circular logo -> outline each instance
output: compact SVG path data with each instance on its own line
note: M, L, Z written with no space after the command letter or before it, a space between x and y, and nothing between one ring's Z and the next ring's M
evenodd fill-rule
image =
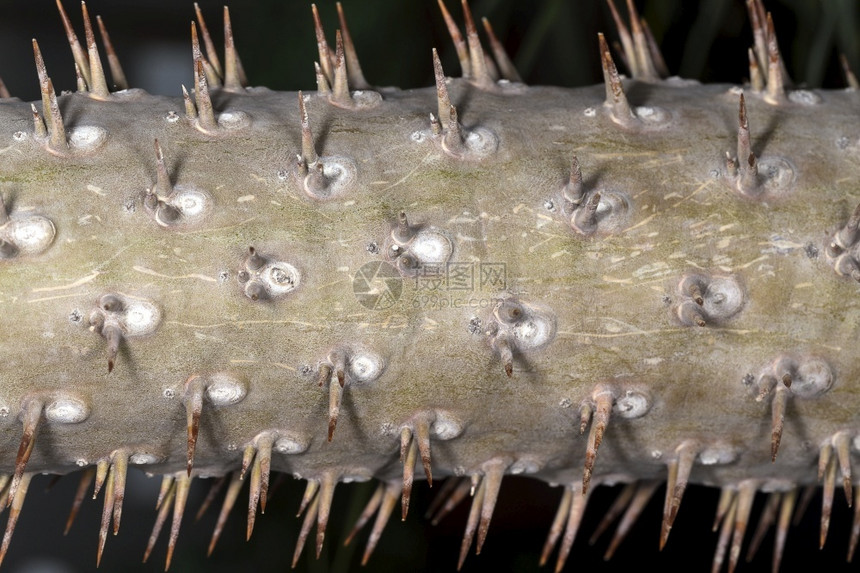
M392 307L402 294L402 278L395 267L385 261L372 261L363 265L358 271L353 279L353 290L356 300L363 306L372 310L382 310Z

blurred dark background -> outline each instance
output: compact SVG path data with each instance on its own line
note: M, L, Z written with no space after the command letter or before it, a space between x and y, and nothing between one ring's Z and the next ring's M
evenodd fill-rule
M601 80L595 35L599 30L616 37L604 0L473 0L475 17L488 16L527 83L577 86ZM418 87L432 84L431 47L439 47L447 74L458 74L455 54L434 0L344 0L344 5L366 76L372 84ZM747 75L746 50L752 40L743 0L653 0L636 2L659 42L672 73L709 82L742 82ZM690 488L664 554L657 551L663 491L659 492L610 564L602 561L608 537L590 549L587 540L618 488L599 488L594 494L566 571L629 571L647 568L668 571L708 570L717 536L709 531L718 495L715 489ZM190 85L191 63L189 24L194 14L191 1L92 0L88 7L103 17L132 86L163 95L180 95L180 84ZM218 508L214 507L198 524L192 518L206 491L206 483L195 485L171 571L283 571L288 568L300 524L294 516L304 485L288 477L257 524L251 543L244 542L245 496L241 497L212 559L204 556ZM236 44L252 84L281 90L314 89L313 61L317 59L309 2L249 0L231 5ZM34 481L3 570L30 573L94 571L101 501L87 501L68 538L61 534L78 479L70 475L46 493L47 477ZM769 0L783 53L794 82L812 87L844 87L836 55L844 52L855 70L860 70L860 4L855 0ZM37 37L57 89L75 89L72 59L53 0L0 0L0 73L13 95L30 101L39 98L30 40ZM528 479L507 478L482 556L469 555L463 571L536 571L539 553L561 491ZM404 524L394 515L366 571L454 571L469 503L465 503L437 527L431 527L420 518L432 492L420 481L415 489L411 515ZM153 508L159 481L133 471L120 536L109 537L101 571L162 571L168 524L148 566L139 564L155 515ZM782 571L793 571L811 562L830 571L849 570L844 560L852 517L838 491L828 546L820 553L817 546L821 498L818 493L801 527L791 531ZM307 546L297 571L357 571L367 532L348 549L341 543L375 485L339 486L322 560L313 560ZM221 2L200 2L217 43L221 42ZM772 534L768 535L756 559L741 571L769 571ZM322 1L319 7L331 43L337 23L334 2ZM83 34L78 3L66 0L66 7L81 39ZM461 23L459 5L449 0L449 8ZM754 520L764 502L760 496L753 512Z

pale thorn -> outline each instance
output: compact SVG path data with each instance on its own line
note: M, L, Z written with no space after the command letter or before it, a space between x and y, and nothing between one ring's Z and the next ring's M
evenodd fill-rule
M359 61L355 47L351 37L341 2L336 2L336 6L343 40L344 48L349 84L354 90L366 90L371 88L370 84L365 80Z
M308 480L296 517L300 517L301 515L315 497L319 489L320 483L318 480Z
M573 496L573 488L564 487L563 494L543 547L539 563L539 567L543 567L546 563L550 554L554 548L563 530L570 508Z
M108 63L111 73L111 77L114 85L117 90L125 90L129 88L129 85L118 57L113 46L108 33L101 16L97 15L96 20L103 42L106 54L108 59Z
M34 131L35 135L39 138L46 138L48 134L47 129L44 122L35 105L31 103L31 112L33 117L34 125Z
M487 535L488 530L494 511L503 477L505 472L509 466L509 462L502 460L493 460L484 465L485 476L483 481L486 485L486 489L481 508L481 515L478 530L476 546L476 554L480 554Z
M114 493L113 516L113 534L117 535L119 530L122 513L122 508L124 500L128 467L129 455L128 450L121 449L114 452L112 456L113 460L113 464L111 472L114 477Z
M828 454L824 478L821 519L819 544L820 548L824 547L828 534L833 503L837 468L837 461L833 456ZM833 449L828 445L826 449L829 451ZM824 454L824 448L822 448L822 457Z
M626 511L618 525L608 548L604 555L603 559L607 561L611 559L621 542L625 539L627 534L638 518L656 491L661 482L655 480L640 482L632 501L628 506Z
M380 538L383 530L389 519L397 502L399 489L397 482L389 482L386 486L384 491L383 498L363 554L361 564L366 565Z
M97 568L100 566L109 526L114 507L115 493L115 472L112 467L106 482L105 488L104 502L99 533L97 555Z
M348 546L354 537L364 526L376 512L382 501L383 497L383 493L386 487L386 483L380 482L370 498L350 531L344 541L344 546Z
M168 514L172 506L176 493L176 481L170 475L169 488L161 500L158 509L157 517L150 535L142 562L146 563L156 542L162 528L166 520ZM166 483L168 476L165 475L162 483Z
M342 36L340 30L336 30L336 42L334 74L332 85L331 101L339 106L348 108L352 106L352 100L346 66Z
M782 498L782 492L770 492L767 496L767 498L764 510L760 514L758 523L752 537L746 554L745 561L749 563L755 556L765 536L770 528L776 521Z
M646 80L658 80L659 76L652 60L647 38L642 28L640 19L633 0L627 0L628 12L631 25L631 33L633 40L635 51L635 55L640 73L640 78Z
M74 61L78 66L88 86L91 80L89 63L87 54L81 45L76 35L69 19L62 5L60 0L57 0L56 2L66 34L73 56Z
M771 104L779 104L785 102L785 89L781 57L771 16L768 12L767 19L767 48L768 60L766 89L764 99Z
M318 49L319 57L319 63L324 76L328 83L332 84L334 80L333 65L333 60L330 49L326 41L316 4L311 5L314 22L314 26Z
M737 495L732 500L721 526L717 545L714 554L711 573L719 573L722 568L722 565L733 529L738 503Z
M460 550L457 571L460 571L470 548L479 522L486 486L485 482L482 480L474 492L471 506Z
M33 473L24 473L20 478L19 482L15 491L9 494L9 505L10 509L7 524L0 547L0 564L2 564L9 547L10 542L23 506L24 501L30 484Z
M763 91L765 87L765 81L763 77L761 69L759 66L758 61L752 48L748 48L749 71L750 77L750 87L754 92L759 93Z
M211 556L223 530L225 524L230 512L237 500L243 483L240 479L240 472L234 471L231 475L230 481L224 501L215 526L207 552L207 556Z
M52 110L48 85L49 80L45 64L38 43L35 38L32 41L35 63L40 86L40 91L42 103L42 113L47 128L52 128L53 123L51 114Z
M729 559L728 572L733 573L739 559L743 540L748 523L751 510L757 487L757 483L751 480L746 480L740 484L737 502Z
M196 119L198 115L197 112L196 107L188 92L186 87L182 84L181 88L183 96L186 118L191 120Z
M110 94L96 43L92 26L85 2L81 3L85 33L90 74L90 81L88 83L91 95L98 99L108 99Z
M432 489L433 481L432 474L430 440L430 428L432 421L424 416L415 421L414 440L417 441L418 449L422 464L428 484Z
M567 522L556 562L555 573L561 573L568 557L580 525L590 496L590 492L586 492L580 493L574 485L574 491Z
M172 487L173 487L175 480L173 476L168 474L163 476L156 502L155 509L158 510L161 506L169 492Z
M471 11L468 4L468 0L461 0L461 4L464 16L467 42L469 50L470 65L472 73L471 78L480 89L488 89L494 87L494 83L488 70L483 50L472 15Z
M503 46L496 36L492 27L488 19L485 16L482 21L485 30L501 77L508 81L522 83L522 79Z
M857 77L851 68L847 58L844 53L840 53L839 59L845 78L848 90L853 91L860 89L860 83L857 78Z
M20 486L24 473L35 443L35 437L43 417L43 400L36 398L28 398L22 405L21 419L23 427L23 431L16 458L15 469L9 488L8 497L6 505L8 507L14 503L17 491Z
M88 90L86 82L80 70L79 66L75 62L74 69L75 67L76 83L77 93L86 93Z
M206 132L214 132L217 128L217 124L211 99L208 86L208 82L202 66L202 60L196 61L197 79L197 83L195 89L195 101L198 115L197 119L199 127Z
M469 48L457 25L444 4L443 0L437 0L441 12L450 36L454 44L461 68L461 77L468 79L472 77L472 69L469 52Z
M317 86L317 93L323 95L327 95L331 93L331 90L329 82L321 68L318 62L314 63L315 70L315 74Z
M417 444L408 428L404 428L401 437L401 455L403 458L403 467L402 490L401 502L402 508L402 521L405 521L408 512L414 476L414 470L417 459ZM405 456L403 456L405 445ZM405 434L408 430L409 434Z
M226 483L228 475L232 475L232 471L231 474L220 476L213 481L208 490L206 496L198 509L194 519L195 522L199 521L202 517L209 509L217 496Z
M778 573L785 545L786 538L797 496L797 488L783 493L776 530L774 545L772 568L772 573ZM856 491L860 492L860 488Z
M729 487L723 487L721 489L714 521L712 527L712 531L715 532L719 529L719 527L736 495L736 491Z
M68 534L78 514L87 490L92 483L95 477L95 468L89 467L81 472L80 480L66 524L64 531L64 535ZM5 482L1 487L5 487ZM9 476L2 476L5 478Z
M632 110L624 93L622 83L603 34L598 35L606 94L604 106L608 109L613 121L625 127L631 127L638 126L641 122Z
M49 146L53 149L59 151L63 151L68 149L68 143L66 136L65 129L56 94L51 79L49 78L46 85L48 93L51 123L50 124L50 137Z
M173 513L171 527L165 564L165 572L169 569L177 541L182 519L187 501L189 491L192 478L181 472L176 477L176 492L173 507Z
M223 79L224 83L224 89L230 91L239 92L244 91L243 83L240 77L240 66L237 52L235 46L231 22L229 8L225 5L223 9L224 34L225 42L225 63Z
M317 497L318 503L316 545L316 557L319 558L321 554L332 503L334 489L337 485L337 481L332 473L328 472L323 475L320 481L320 491Z
M469 495L471 488L471 484L469 480L462 478L457 482L456 487L448 497L444 501L444 503L431 519L431 525L436 525L447 515L464 499Z
M191 476L203 405L203 394L205 389L204 378L194 375L186 382L184 399L186 410L187 442L186 463L187 475ZM157 163L157 180L156 189L163 195L167 195L171 186L160 147L156 138L155 142ZM166 187L167 193L163 192Z
M200 33L202 37L206 51L206 58L218 76L223 77L223 73L220 61L218 57L216 48L207 27L198 3L195 1L194 6L196 16L200 29Z
M424 515L424 519L430 519L443 504L446 499L454 490L460 482L460 478L452 477L452 478L444 480L441 488L431 501Z
M434 75L436 84L438 121L443 125L447 125L450 120L449 110L451 105L447 88L446 78L436 48L432 48Z
M622 45L624 55L632 77L639 77L640 73L633 40L627 27L614 4L613 0L607 0L608 5L620 40Z
M639 488L639 482L631 482L623 485L621 491L616 497L609 509L604 515L588 541L589 545L594 545L601 536L618 517L624 512L631 502L635 493Z
M582 485L582 491L583 495L587 493L599 447L602 441L605 430L609 422L612 407L614 400L612 393L608 390L597 390L593 396L596 405L590 432L588 437Z
M294 552L291 567L294 569L306 543L311 528L317 517L319 506L319 496L314 496L310 502L304 519L300 531Z
M853 498L851 475L851 447L852 435L847 431L839 431L833 438L833 443L837 456L840 471L842 478L844 492L848 506L851 507Z

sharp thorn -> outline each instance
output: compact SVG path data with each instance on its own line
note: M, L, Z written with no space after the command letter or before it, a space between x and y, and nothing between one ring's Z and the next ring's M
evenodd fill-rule
M555 573L561 573L568 557L583 517L586 508L590 493L581 493L575 489L572 498L569 514L556 563Z
M620 77L603 34L598 33L598 36L606 94L605 106L608 110L613 121L625 127L633 127L640 125L640 120L635 115L627 100Z
M56 2L73 56L74 61L78 66L87 84L90 85L91 81L89 62L88 57L81 45L76 35L69 19L64 9L60 0L57 0Z
M165 572L169 569L180 529L181 523L185 508L192 478L186 475L179 473L176 477L176 493L173 508L173 514L171 528L165 565Z
M504 473L509 465L505 460L493 460L484 465L485 476L482 483L485 484L485 492L481 507L481 512L476 544L476 554L479 555L484 544L495 507Z
M223 528L230 513L238 498L242 484L240 477L240 472L233 471L231 475L229 484L226 495L219 514L207 552L207 556L211 556L223 530Z
M160 488L155 507L158 511L174 484L174 477L171 475L164 475L161 483ZM101 469L101 466L98 467ZM97 481L98 484L98 478Z
M483 50L468 2L468 0L461 0L461 4L465 22L466 37L468 46L471 71L472 73L471 78L476 85L482 89L488 89L494 87L494 82L488 70Z
M607 0L608 5L620 40L623 48L624 58L628 65L632 77L639 77L640 73L633 40L627 27L614 4L613 0Z
M194 7L197 21L206 51L206 58L218 76L222 77L224 76L219 58L213 41L207 27L201 9L196 1Z
M840 431L833 437L833 443L836 453L843 484L843 488L848 506L851 507L853 499L851 476L851 444L852 438L848 431Z
M478 524L486 488L486 483L482 480L478 486L474 494L460 551L457 569L457 572L461 570L475 534Z
M299 517L304 511L307 507L309 503L313 500L315 496L318 491L320 483L316 480L308 480L304 494L298 511L296 517Z
M300 532L294 552L291 567L295 568L304 546L309 535L310 530L317 517L319 506L319 496L313 496L312 501L310 501L307 512L303 521Z
M419 453L422 461L422 465L428 482L428 487L432 487L433 483L431 461L430 436L430 431L431 421L423 418L415 422L415 439L417 442Z
M96 20L102 39L107 57L113 83L117 90L125 90L129 88L127 80L117 55L115 51L101 16L97 15Z
M110 471L106 482L103 508L99 533L97 556L97 569L100 565L111 519L113 513L115 497L115 471Z
M774 546L772 569L772 573L778 573L785 545L786 538L797 496L797 489L795 488L783 493L777 525Z
M117 536L120 526L127 476L129 454L125 449L119 449L113 455L113 464L111 474L114 478L113 509L113 534Z
M772 403L772 436L771 445L772 463L775 462L780 444L784 426L785 413L788 396L790 391L786 386L781 384L777 386Z
M471 488L471 484L469 480L462 478L455 479L451 478L455 485L450 495L443 499L444 502L431 519L431 525L436 525L447 515L464 499L469 495Z
M223 488L227 481L227 475L222 475L213 481L204 499L195 516L195 522L199 521L211 506L221 489Z
M656 481L644 481L639 483L634 497L628 507L618 526L603 558L606 562L611 559L621 542L625 539L627 534L638 518L656 491L661 482Z
M240 67L238 55L235 46L230 16L228 7L224 6L223 11L225 50L224 89L230 91L244 91L244 83L240 76Z
M712 565L712 573L719 573L722 567L722 564L725 558L725 553L728 546L734 523L738 504L738 497L736 494L732 499L731 503L721 526L717 545L714 554Z
M354 537L364 526L376 512L382 501L383 497L383 493L386 488L386 483L380 482L354 525L348 534L344 542L344 546L348 546Z
M203 405L204 385L204 378L194 375L186 382L185 389L185 399L187 434L187 476L190 477L192 470ZM156 140L157 157L160 157L160 167L163 167L163 158L160 153Z
M19 478L19 482L15 491L9 494L10 504L10 510L7 524L0 547L0 564L2 564L7 552L27 493L33 473L25 473Z
M161 484L168 483L169 487L163 497L159 496L160 500L157 517L150 535L142 562L146 563L156 542L162 528L173 503L176 493L176 480L171 476L165 475Z
M593 397L596 405L595 410L594 417L588 439L586 452L582 486L582 493L584 496L587 492L598 450L603 438L604 433L609 421L614 398L609 390L598 389Z
M728 572L733 573L739 560L742 543L749 519L756 490L756 483L750 479L741 483L737 499L737 507L734 521L734 525L729 558Z
M488 37L493 55L498 66L499 72L502 78L508 81L522 83L522 79L502 44L497 38L491 25L488 19L485 16L482 21L485 30Z
M435 81L436 85L438 117L439 122L446 126L450 120L449 109L452 108L448 93L446 79L437 51L434 47L432 50Z
M539 563L540 568L545 565L561 534L568 515L573 496L573 489L565 487L563 490L563 494L543 547Z
M468 79L472 77L472 69L469 52L469 48L458 27L442 0L437 0L441 12L449 34L454 44L460 65L462 77Z
M108 99L110 95L97 47L91 22L85 2L81 3L87 48L90 76L90 81L87 82L90 88L90 93L98 99Z
M353 89L362 90L370 89L371 87L364 77L360 65L356 50L352 40L341 3L336 3L343 42L349 84Z
M314 21L314 26L318 49L319 57L319 63L324 77L330 86L334 80L333 65L333 59L330 48L327 43L316 5L312 3L311 8Z
M398 498L399 488L397 482L389 482L385 487L379 511L370 534L361 562L362 566L366 565L376 546L395 506Z
M756 529L752 537L746 555L745 560L748 564L754 558L765 536L770 528L776 521L779 508L781 504L782 492L772 492L768 494L766 503L764 509L760 515Z
M320 484L320 492L317 498L319 505L317 515L316 556L318 560L320 557L323 545L333 497L333 493L337 483L332 473L327 473L323 475Z
M824 547L827 538L832 510L835 487L837 464L836 460L828 453L824 481L821 519L820 534L820 548ZM832 449L828 444L826 448L828 451ZM823 457L824 448L822 448L822 455Z
M408 512L414 476L414 469L417 458L417 443L412 437L411 431L407 428L404 428L401 435L401 453L403 451L404 440L406 443L406 454L403 460L402 494L401 499L402 510L401 515L403 521L405 521ZM409 432L408 436L405 432Z
M631 482L624 485L607 512L603 516L591 537L588 540L589 545L594 545L601 536L618 517L624 512L631 502L635 493L639 488L639 482Z
M68 534L78 514L87 490L92 483L95 477L95 467L90 467L82 471L78 487L76 491L72 506L64 531L64 535Z
M7 507L14 503L18 489L24 476L25 470L34 446L36 434L43 417L43 403L40 399L32 398L26 400L22 407L21 419L23 427L23 431L15 462L15 471L9 489Z

